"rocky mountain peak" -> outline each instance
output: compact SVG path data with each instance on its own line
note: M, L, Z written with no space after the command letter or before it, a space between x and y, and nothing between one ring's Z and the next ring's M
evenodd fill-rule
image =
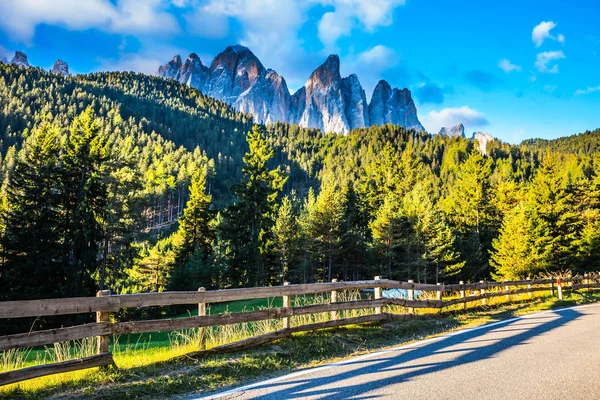
M308 81L306 86L310 86L325 87L333 85L337 83L341 80L340 69L340 61L338 55L330 55L323 64L320 65L311 75Z
M27 59L27 55L24 53L16 50L15 55L11 61L11 64L26 68L30 66Z
M65 62L61 60L57 60L54 65L51 71L52 73L61 75L66 76L70 76L68 64Z
M395 124L403 126L410 129L424 130L417 116L417 111L410 91L406 88L401 90L397 88L392 88L386 80L380 80L374 90L369 107L369 124L374 125Z
M488 143L489 143L495 140L495 139L491 134L479 132L474 132L472 138L473 141L477 141L478 145L478 149L480 150L482 154L486 155L487 153L487 147Z
M439 132L440 135L443 135L449 137L465 137L464 130L464 126L461 122L451 127L442 127Z
M368 105L365 93L355 73L342 79L341 86L345 107L346 116L350 125L349 128L354 129L369 126L369 116Z
M237 97L251 87L266 75L266 70L262 64L254 54L247 47L237 45L227 47L225 50L217 55L211 64L207 83L205 86L205 91L207 95L220 99L230 104L234 103Z
M180 67L177 73L178 77L178 80L187 84L192 87L200 89L202 88L206 80L208 73L208 68L203 65L199 57L196 53L191 53L186 60Z
M0 63L4 63L7 64L8 62L7 58L3 56L0 56Z
M178 79L179 71L182 65L181 57L177 54L173 59L164 65L159 67L158 71L158 75L162 77L174 79Z

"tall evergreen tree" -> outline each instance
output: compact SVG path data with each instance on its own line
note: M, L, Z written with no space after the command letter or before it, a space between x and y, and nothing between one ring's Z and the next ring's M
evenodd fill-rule
M226 212L227 225L226 230L231 247L231 269L228 274L233 286L243 285L256 286L270 282L274 278L268 269L270 263L275 263L272 259L272 226L274 222L276 206L276 200L286 180L282 172L278 169L269 169L267 163L275 154L274 150L268 143L260 126L255 125L247 137L249 148L243 159L244 165L242 170L244 178L240 184L235 186L236 201Z
M527 203L521 203L507 213L503 221L499 237L492 242L493 250L491 258L492 265L495 269L491 276L498 280L516 280L534 276L541 272L547 271L552 266L550 258L552 246L552 239L549 227L545 221L537 216Z
M212 217L210 209L212 196L206 193L206 183L207 173L206 169L201 169L196 172L189 189L190 197L186 204L183 215L179 220L179 228L177 234L179 242L175 249L175 267L173 274L171 289L175 290L190 289L202 286L210 286L210 260L215 234L211 221Z
M280 264L280 279L281 285L289 279L289 270L297 250L299 231L299 227L296 216L293 209L292 203L289 196L285 196L278 210L276 219L273 226L274 248Z
M322 272L317 274L329 283L333 277L337 275L338 271L334 270L336 259L339 256L344 214L343 199L340 191L334 183L324 183L321 191L317 197L315 204L309 217L308 237L313 247L313 254L321 263L323 267Z
M7 187L7 208L4 212L5 230L2 240L2 261L0 273L0 298L4 300L50 298L71 295L65 286L72 278L65 267L67 259L68 249L65 242L63 227L63 192L59 156L59 146L60 132L56 127L45 122L28 137L18 155L15 168Z
M80 115L74 119L67 139L64 160L66 202L67 244L71 250L71 294L92 294L95 286L91 278L99 269L99 251L103 236L102 226L107 219L106 208L107 192L105 171L102 167L107 157L105 144L100 122L95 116L91 105Z
M458 243L461 254L466 262L463 276L469 279L478 279L487 277L489 273L489 251L491 247L491 241L496 231L496 212L493 207L492 196L493 192L490 180L492 161L488 158L484 158L478 151L474 150L469 155L465 162L461 164L455 178L454 184L450 188L450 192L444 201L444 208L456 230L460 233Z

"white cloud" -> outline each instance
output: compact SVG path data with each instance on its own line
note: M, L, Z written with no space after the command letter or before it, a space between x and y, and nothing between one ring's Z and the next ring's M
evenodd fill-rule
M540 47L546 39L549 39L557 41L562 44L566 41L564 35L560 34L556 36L552 35L550 31L558 25L552 21L543 21L534 28L532 34L532 40L536 46L536 47Z
M393 10L397 7L405 4L405 0L372 0L368 1L362 0L312 0L321 4L335 7L334 11L328 12L323 15L318 25L318 34L319 38L325 47L325 52L335 50L337 40L342 37L349 35L354 28L360 27L369 32L373 32L378 26L388 26L392 24L393 20Z
M502 69L505 73L509 73L514 71L518 72L522 70L522 67L514 64L509 60L505 58L501 60L500 60L498 64L498 67Z
M540 72L545 73L551 73L555 74L559 72L558 65L556 64L551 67L548 65L552 62L561 59L565 59L566 57L562 50L561 51L557 51L543 52L538 54L534 65Z
M356 74L359 78L362 86L367 94L368 99L376 84L381 78L383 72L397 67L400 63L400 55L394 50L388 47L381 45L377 45L356 55L349 56L344 59L341 64L342 75L345 76L352 74ZM395 83L391 82L392 86Z
M456 108L446 108L439 111L430 111L422 120L424 125L429 132L436 133L443 127L453 126L459 123L463 123L463 124L473 128L489 125L489 121L485 117L485 115L481 112L468 106L464 106Z
M600 84L599 86L593 87L589 87L585 89L579 89L575 91L575 95L582 95L591 93L596 92L600 92Z
M549 93L551 94L556 90L557 86L558 85L552 85L548 84L544 86L544 90Z
M162 0L148 0L144 1L130 0L118 0L115 5L109 0L18 0L20 1L0 2L0 26L9 33L10 37L17 41L29 43L35 34L35 28L40 24L51 24L65 27L70 30L81 30L96 28L114 33L137 34L150 34L154 33L162 35L179 31L179 26L175 18L165 11L169 3Z
M353 20L347 16L345 12L335 11L333 12L328 12L323 15L318 25L318 35L320 40L325 46L325 52L336 52L337 49L335 44L340 37L349 35L353 27Z
M386 69L397 65L400 59L397 53L391 48L382 45L378 45L359 54L357 58L357 63L380 71L383 67Z
M227 36L229 32L229 19L226 15L214 13L211 12L204 7L199 7L192 12L184 15L184 18L187 24L187 29L188 33L207 38L222 38Z

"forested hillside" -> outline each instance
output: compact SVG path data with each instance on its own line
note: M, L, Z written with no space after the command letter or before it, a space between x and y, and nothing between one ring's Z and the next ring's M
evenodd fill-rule
M280 123L266 126L252 126L250 117L173 80L128 73L103 73L65 77L38 70L0 64L0 118L2 201L1 233L0 300L89 295L101 287L122 293L131 292L233 287L368 278L378 275L389 278L424 282L521 278L549 273L600 269L600 157L596 150L600 131L552 141L527 141L516 147L496 141L489 144L486 157L471 140L412 131L389 125L358 129L342 136Z

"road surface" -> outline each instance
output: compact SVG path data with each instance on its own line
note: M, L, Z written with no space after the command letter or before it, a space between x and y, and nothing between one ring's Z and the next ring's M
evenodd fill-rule
M327 366L310 369L214 395L207 398L234 399L386 399L489 399L600 399L600 303L530 315L466 330L400 347L363 356Z

